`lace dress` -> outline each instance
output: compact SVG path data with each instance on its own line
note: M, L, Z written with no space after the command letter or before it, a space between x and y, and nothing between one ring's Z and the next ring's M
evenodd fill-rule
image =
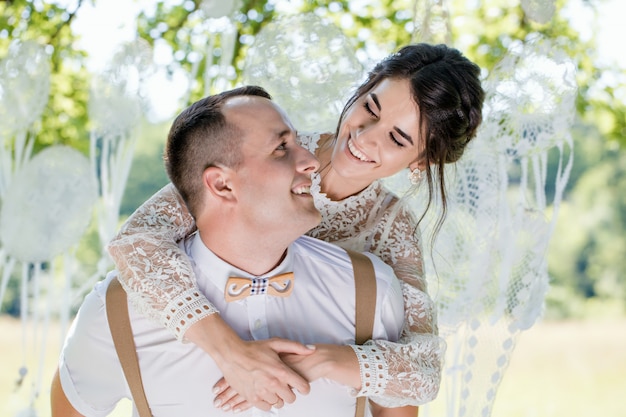
M352 346L360 362L362 389L356 395L369 397L381 405L387 407L424 404L435 398L439 388L445 343L437 334L435 311L435 305L427 293L423 270L420 238L411 213L399 203L398 198L376 181L358 194L340 201L333 201L320 191L320 177L315 173L311 190L317 207L322 214L322 223L307 234L353 250L373 252L393 268L395 273L402 281L405 309L405 323L399 342L370 341L360 346ZM170 183L145 203L131 216L107 248L120 272L120 280L128 293L129 300L144 314L172 331L178 339L182 339L186 330L193 324L216 311L206 298L198 291L190 263L184 253L178 249L176 242L194 231L195 224L182 199L174 187ZM321 135L314 134L300 137L301 143L314 153L317 148Z

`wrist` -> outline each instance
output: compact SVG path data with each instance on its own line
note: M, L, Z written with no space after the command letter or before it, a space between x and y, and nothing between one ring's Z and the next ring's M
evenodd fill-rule
M325 358L320 365L320 373L321 377L333 380L356 390L360 390L361 384L361 378L359 362L354 351L350 346L338 345L318 345L315 354L323 352Z
M189 328L185 334L186 338L209 354L215 361L219 363L225 359L229 352L235 351L242 342L240 338L221 317L217 312L200 320L195 323Z

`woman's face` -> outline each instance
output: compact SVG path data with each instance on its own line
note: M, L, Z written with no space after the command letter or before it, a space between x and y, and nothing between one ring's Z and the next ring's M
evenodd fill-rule
M423 147L419 127L419 109L412 97L410 83L405 79L385 79L365 95L359 98L347 111L341 124L336 144L331 157L332 169L346 179L362 182L365 186L375 180L393 175L412 164L410 168L416 168L418 156Z

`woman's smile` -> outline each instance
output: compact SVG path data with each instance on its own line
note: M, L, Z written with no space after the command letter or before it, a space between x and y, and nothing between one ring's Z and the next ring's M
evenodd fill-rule
M357 148L357 146L352 139L352 137L349 137L347 143L347 148L352 156L359 160L363 162L375 162L372 160L365 154Z

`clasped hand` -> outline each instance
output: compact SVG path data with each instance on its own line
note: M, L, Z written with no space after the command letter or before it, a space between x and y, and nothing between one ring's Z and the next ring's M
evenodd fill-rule
M310 389L309 383L324 376L346 385L360 389L360 377L358 369L358 361L352 349L348 346L326 345L318 345L314 348L305 346L299 343L283 339L273 339L261 341L244 342L239 347L239 352L232 352L231 359L220 365L225 376L214 385L215 406L225 410L244 411L252 407L267 411L273 408L281 408L286 403L293 403L296 398L294 388L301 394L308 394Z

